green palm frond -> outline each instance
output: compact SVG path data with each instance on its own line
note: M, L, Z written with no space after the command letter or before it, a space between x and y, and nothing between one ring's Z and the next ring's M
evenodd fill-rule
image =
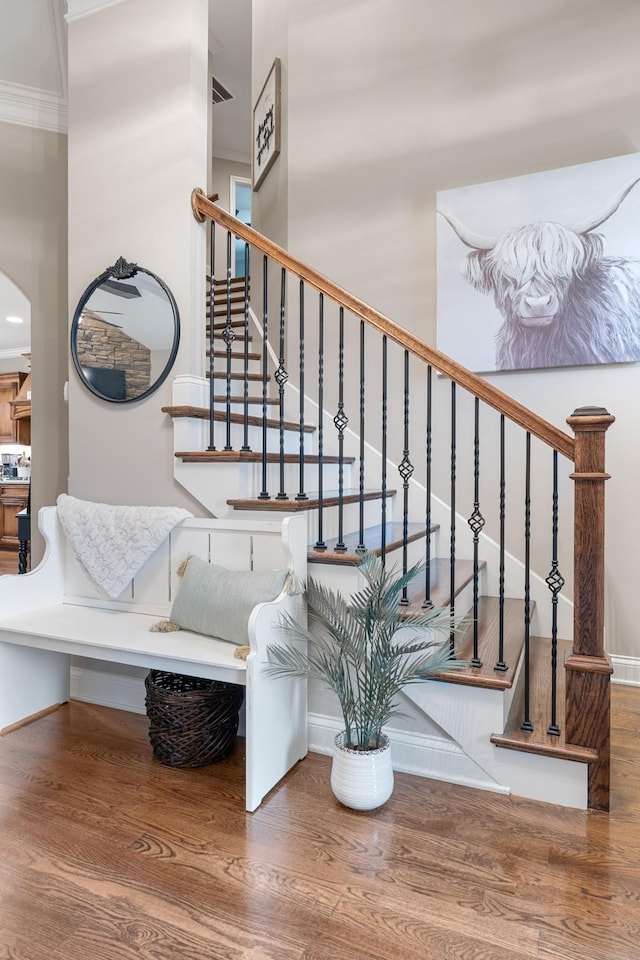
M438 672L462 668L465 664L450 657L449 640L450 630L459 626L460 620L452 620L450 608L433 608L418 614L405 614L400 604L405 587L424 570L424 564L417 564L404 574L386 568L374 554L365 554L359 566L365 584L347 600L339 593L310 578L306 588L308 626L302 625L288 615L281 617L281 627L290 642L269 645L269 665L265 668L272 677L294 677L321 680L336 694L340 703L346 732L346 743L364 749L377 745L383 726L398 713L398 693L409 684L419 682Z

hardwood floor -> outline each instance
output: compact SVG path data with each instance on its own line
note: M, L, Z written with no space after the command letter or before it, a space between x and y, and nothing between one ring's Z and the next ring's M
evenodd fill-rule
M17 574L18 570L18 555L17 551L4 548L0 548L0 575L9 574Z
M631 960L638 956L640 937L640 689L616 686L613 691L612 812L590 814L397 774L394 794L384 809L363 815L338 806L329 788L330 758L311 754L291 772L254 815L243 811L242 740L230 761L196 771L172 770L152 760L145 718L76 702L0 739L0 959L5 960L374 960L550 960Z

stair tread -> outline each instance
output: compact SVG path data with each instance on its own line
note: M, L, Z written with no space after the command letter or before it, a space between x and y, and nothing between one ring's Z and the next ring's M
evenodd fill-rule
M161 407L162 411L174 418L189 418L209 420L209 408L184 405L173 406L168 405ZM248 415L248 425L261 427L263 422L262 416ZM299 424L295 422L284 421L284 430L299 433ZM232 412L230 418L232 423L244 424L244 413ZM273 418L267 418L266 425L272 429L278 429L280 425L280 420ZM217 421L226 421L226 410L216 410L213 417ZM304 433L312 433L316 431L316 426L305 424ZM240 397L231 397L232 403L242 404L244 399ZM262 403L262 399L250 398L248 403L257 405ZM216 402L225 403L227 398L221 396L215 396ZM277 404L278 400L267 400L267 404Z
M284 512L302 512L317 509L319 504L319 499L316 492L308 492L306 500L289 499L285 500L278 500L274 497L268 500L254 499L227 499L227 505L233 506L235 510L267 511ZM323 495L323 503L325 507L337 506L339 502L339 491L326 491ZM360 492L356 490L344 490L343 495L343 504L356 503L360 500ZM382 498L382 492L378 490L364 490L363 499L367 501ZM395 496L396 490L386 490L386 497Z
M467 666L464 670L438 675L438 679L455 684L479 686L494 689L507 689L512 686L516 675L524 640L524 601L520 599L504 598L504 635L503 658L508 667L507 671L497 671L494 667L498 659L499 631L499 598L486 596L479 598L478 612L479 656L483 664L479 667ZM461 627L456 637L456 658L469 662L473 656L473 622L470 614ZM446 605L448 601L436 602L432 588L432 597L436 606ZM447 585L446 594L450 593Z
M264 382L262 373L247 373L246 378L248 382ZM244 372L231 372L230 377L231 380L244 382L245 378ZM214 380L227 378L227 372L225 371L214 370ZM271 378L270 375L267 375L266 382L270 382ZM207 376L210 377L210 371L207 371Z
M262 357L261 353L256 351L247 351L247 359L250 360L260 361ZM235 351L231 350L231 359L244 360L245 357L244 350ZM214 349L214 357L226 359L227 355L226 349ZM210 348L207 348L205 356L210 357Z
M263 458L261 451L235 451L217 450L215 451L184 451L175 453L175 457L180 458L185 462L244 462L261 463ZM299 464L301 457L297 454L284 454L284 463ZM325 455L323 457L323 463L337 464L341 461L337 455ZM280 453L268 452L267 457L267 463L280 463ZM304 459L305 463L317 464L320 456L313 454L306 454ZM343 457L343 463L350 464L355 463L355 457Z
M530 718L534 731L522 731L521 726L524 715L524 680L521 676L512 702L504 733L491 735L491 742L498 746L541 755L549 755L584 762L589 762L597 759L597 751L590 748L567 744L564 736L565 696L562 665L571 648L571 641L558 640L558 653L557 716L560 728L560 735L549 734L548 729L551 713L551 639L532 637L530 641Z
M254 339L252 334L245 336L244 331L240 332L234 332L234 338L232 342L237 345L242 345L245 341L250 342ZM226 325L224 323L221 327L214 323L214 340L220 341ZM210 335L210 326L208 322L206 325L206 335L207 341L209 341ZM240 330L244 325L244 321L240 324L236 325L236 329Z
M360 561L362 554L356 550L360 540L359 530L344 536L343 541L347 547L346 551L335 552L335 546L338 542L338 537L326 540L326 550L318 550L311 544L308 549L308 562L328 564L351 565ZM399 522L388 522L385 526L385 542L387 552L401 548L403 541L403 524ZM382 524L367 527L363 532L363 539L368 551L380 556L382 551ZM408 528L408 543L426 537L426 527L424 523L409 523ZM438 529L439 525L432 525L431 530L433 532Z

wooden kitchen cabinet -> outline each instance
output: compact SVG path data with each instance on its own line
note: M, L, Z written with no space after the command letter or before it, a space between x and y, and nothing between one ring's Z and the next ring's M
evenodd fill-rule
M0 373L0 444L20 444L30 445L31 429L30 418L14 419L12 403L16 398L21 387L27 376L25 372L13 372L9 373Z
M29 483L22 483L0 482L0 546L6 548L17 550L19 545L17 513L26 508L28 503L29 489Z

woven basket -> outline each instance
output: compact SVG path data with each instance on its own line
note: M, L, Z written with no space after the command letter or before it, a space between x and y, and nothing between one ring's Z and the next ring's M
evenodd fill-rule
M149 736L155 757L163 764L174 767L199 767L217 762L225 758L232 750L239 723L239 712L244 696L244 686L192 677L152 669L145 679L147 713L150 723Z

